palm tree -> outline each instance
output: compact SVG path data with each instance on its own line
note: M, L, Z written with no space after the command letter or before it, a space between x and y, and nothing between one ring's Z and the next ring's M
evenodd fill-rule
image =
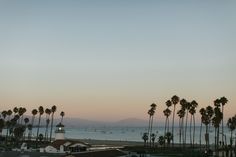
M165 144L165 137L163 136L159 136L158 141L159 145L161 146Z
M228 101L226 97L221 97L220 100L222 106L222 143L224 141L224 107ZM225 144L228 145L225 143ZM225 141L226 142L226 141Z
M2 135L2 131L5 125L4 119L1 118L0 121L0 138Z
M202 120L203 124L205 124L206 128L205 139L206 143L206 147L208 150L209 146L209 132L208 134L209 130L209 125L211 121L211 119L213 115L214 112L212 107L211 106L207 106L203 115Z
M152 147L154 147L154 143L156 138L156 134L152 133L151 135Z
M186 112L186 116L185 127L185 133L184 144L185 147L186 143L186 138L187 132L187 128L188 124L187 126L188 122L188 116L189 110L191 107L191 103L187 102L184 107L185 107Z
M231 152L231 156L232 156L232 152L233 140L233 136L232 138L233 132L236 128L236 115L233 117L228 119L227 124L227 125L229 129L231 134L230 139Z
M182 99L180 100L181 110L184 110L181 112L184 112L184 117L183 118L182 121L184 121L185 114L186 116L186 111L187 101L184 99ZM183 135L182 133L183 139L183 144L185 147L185 133L184 126L184 122L183 122L182 122L182 126L183 130L182 128Z
M6 123L7 129L6 138L6 142L8 140L9 128L10 130L11 122L10 120L12 113L11 109L10 111L9 109L6 113L6 114L8 117L8 119Z
M183 127L184 123L183 125L184 122L183 122L185 114L185 110L181 108L177 113L179 117L179 142L181 145L181 141L183 140L181 140L183 135Z
M190 111L191 117L191 127L192 125L192 119L193 121L193 128L194 126L193 132L193 136L192 140L193 146L194 148L195 138L195 119L196 109L198 105L198 104L194 99L191 103L191 107L189 113ZM191 128L190 131L191 133ZM191 137L191 134L190 135Z
M199 111L201 115L201 120L200 133L200 149L201 147L201 143L202 135L201 137L202 133L202 125L204 120L204 116L206 113L206 112L205 108L201 108Z
M66 114L62 111L60 114L61 118L61 124L63 122L63 118L65 115Z
M221 116L223 116L221 111L220 108L220 100L218 99L217 98L214 102L214 107L215 105L214 112L214 117L212 119L212 125L214 126L215 130L215 147L217 156L219 156L218 152L219 148L219 130L220 124L222 120L223 117Z
M31 122L32 127L28 127L30 128L29 133L29 140L31 140L32 132L32 130L34 126L35 115L36 116L38 112L37 109L33 109L31 113L32 113L32 117Z
M151 138L153 123L153 119L155 112L156 108L156 104L154 103L153 103L149 106L151 107L150 111L151 109L151 116L150 129L150 135L149 133L150 139L150 148L151 146Z
M26 131L27 125L29 122L29 118L25 117L27 118L24 118L25 128ZM24 132L23 139L24 141L25 138L25 134Z
M50 138L50 142L52 138L52 130L53 126L54 114L56 111L56 106L54 106L56 105L52 106L51 111L52 112L51 119L51 125Z
M18 112L18 108L16 107L14 107L13 111L14 113L14 117Z
M167 132L165 135L165 138L169 147L170 144L170 141L173 140L173 134L172 136L171 132Z
M38 125L37 132L36 143L36 147L37 147L39 135L39 131L41 119L42 114L43 116L44 110L42 106L39 106L38 110L39 112L39 116Z
M143 133L142 139L144 140L144 147L146 147L148 139L148 133Z
M45 111L46 115L46 123L45 136L44 137L46 142L48 139L48 128L50 121L49 116L50 118L51 110L47 108Z
M168 108L166 108L163 112L166 117L165 124L165 130L164 134L165 136L168 131L169 133L169 117L171 114L171 110ZM166 129L167 127L167 131L166 133Z
M172 145L173 147L174 141L174 124L175 116L176 104L180 103L179 102L179 97L175 95L171 98L171 101L174 106L173 114L172 121L172 137L173 135Z

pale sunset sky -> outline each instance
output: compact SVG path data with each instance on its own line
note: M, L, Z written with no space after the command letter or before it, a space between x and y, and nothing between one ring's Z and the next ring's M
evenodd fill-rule
M149 106L153 102L157 104L157 110L156 119L160 120L164 119L163 112L166 101L176 94L181 98L185 98L189 101L196 100L199 104L198 110L202 107L213 104L214 99L224 96L229 100L225 110L225 117L233 116L236 112L236 1L200 0L196 1L184 0L173 1L165 0L82 0L75 1L45 0L25 0L17 1L1 0L0 5L0 110L11 109L16 106L22 106L28 109L27 114L30 114L32 109L41 105L45 107L58 106L58 113L63 110L67 117L78 117L92 120L113 121L131 117L146 119Z

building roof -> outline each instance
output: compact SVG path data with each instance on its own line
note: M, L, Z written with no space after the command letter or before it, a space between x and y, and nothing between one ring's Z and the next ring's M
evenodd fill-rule
M65 126L61 123L60 123L55 126L57 127L63 127Z
M49 145L52 146L57 149L60 149L60 146L63 145L67 147L71 147L72 145L72 147L76 146L83 147L90 147L90 145L80 141L68 140L57 140L53 142Z
M118 157L126 155L128 155L123 152L119 150L113 149L115 150L105 150L101 151L85 152L71 155L74 157ZM63 156L66 157L72 157L70 156Z

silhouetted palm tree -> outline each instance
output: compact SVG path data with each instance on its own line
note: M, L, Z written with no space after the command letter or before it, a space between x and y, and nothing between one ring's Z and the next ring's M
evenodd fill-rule
M144 140L144 147L148 146L147 145L148 137L148 133L143 133L142 139Z
M30 131L29 129L29 140L31 140L32 132L32 130L34 126L35 115L36 116L38 112L37 109L33 109L31 113L32 113L32 117L31 122L32 127L29 127Z
M214 112L212 107L211 106L207 106L203 115L203 119L201 120L203 120L203 124L205 124L206 128L205 139L206 143L206 147L208 150L209 146L209 125L211 121L211 119L213 115Z
M51 119L51 125L50 138L50 142L52 138L52 136L53 122L54 118L54 113L56 112L56 108L58 108L54 105L53 107L52 105L51 112L52 112Z
M151 139L152 131L153 123L153 119L155 112L156 108L156 104L154 103L153 103L149 106L151 107L150 111L151 109L151 116L150 129L150 135L149 133L150 141L150 148L151 146Z
M16 107L14 107L13 111L14 113L14 117L18 112L18 108Z
M186 111L187 101L185 99L182 99L180 100L181 110L184 110L182 112L186 113L183 115L185 116L188 111ZM182 133L183 136L183 144L185 147L185 134L186 130L184 129L184 121L183 123L182 127L183 129L182 128L183 134ZM183 116L183 122L184 120L184 118Z
M181 145L183 136L183 131L184 119L185 113L184 109L181 108L177 113L179 117L179 142Z
M206 114L206 110L203 108L202 107L199 111L201 115L201 120L200 133L200 147L201 149L201 145L202 133L202 126L204 119L204 115Z
M154 147L155 140L156 138L156 134L152 133L151 135L152 147Z
M44 137L46 142L48 139L48 128L50 121L49 116L50 118L51 111L52 110L47 108L45 111L46 115L46 123L45 136Z
M232 138L233 132L236 128L236 115L233 117L228 119L227 124L227 125L229 129L231 134L230 138L230 142L231 152L230 150L231 153L230 153L232 157L232 149L233 147L232 148L233 144L233 136Z
M2 135L2 131L5 125L4 119L1 118L0 121L0 138Z
M158 141L159 145L161 146L165 144L165 137L163 136L159 136Z
M43 116L44 110L42 106L41 105L38 109L39 113L39 118L38 123L37 134L36 143L36 147L37 147L39 136L39 131L41 119L42 114Z
M29 118L25 117L27 118L24 118L25 128L26 131L27 125L29 122ZM25 133L24 131L23 140L25 139Z
M168 108L166 108L163 112L166 117L165 124L165 130L164 134L167 134L165 133L170 131L169 130L169 117L171 114L171 110ZM167 130L168 131L166 131L166 130Z
M224 107L228 101L226 97L221 97L220 100L222 106L222 143L224 141ZM228 145L225 143L225 144ZM226 141L225 141L226 142Z
M60 114L61 118L61 124L63 122L63 118L65 115L66 114L62 111Z
M212 125L214 126L215 130L215 145L216 155L219 156L219 154L217 153L219 153L218 149L219 151L219 130L220 124L222 120L223 117L221 116L223 116L221 111L220 108L220 100L218 99L217 98L214 102L214 107L215 105L214 112L214 117L212 119Z
M172 123L172 137L173 135L172 145L173 147L174 141L174 124L175 116L176 104L180 103L179 102L179 97L175 95L171 98L171 101L174 106L173 114Z
M171 132L167 132L165 135L165 138L169 147L170 143L173 139L173 134L172 136Z
M190 132L191 133L192 121L193 119L193 125L194 129L193 130L192 145L194 148L195 138L195 119L196 109L198 105L198 104L194 99L191 103L191 107L189 111L191 115L191 119ZM190 135L191 138L191 134Z

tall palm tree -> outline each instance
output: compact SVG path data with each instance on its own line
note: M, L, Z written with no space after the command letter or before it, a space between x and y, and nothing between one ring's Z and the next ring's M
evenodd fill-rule
M29 122L29 118L25 117L27 118L24 118L25 127L25 131L26 131L27 125ZM24 131L23 140L25 140L25 133Z
M191 107L191 103L187 102L184 107L185 107L186 112L186 116L185 127L185 132L184 143L184 147L186 144L186 140L187 132L188 120L188 116L189 110Z
M39 117L38 124L37 132L36 143L36 147L37 147L39 135L39 131L41 120L41 116L42 116L44 112L44 108L41 106L40 105L38 109L39 113Z
M232 157L232 150L233 146L232 148L233 144L233 136L232 138L233 132L236 128L236 115L233 117L228 119L227 124L227 125L229 129L231 134L230 139L231 152L230 150L231 154Z
M54 105L53 107L52 105L51 112L52 112L51 119L51 125L50 138L50 142L52 138L52 130L53 126L54 114L56 111L57 107Z
M172 145L173 147L174 141L174 126L175 114L176 106L179 102L179 97L175 95L171 98L171 101L174 107L172 121L172 137L173 135Z
M183 127L184 123L183 125L184 122L183 122L185 114L185 110L181 108L177 113L179 117L179 143L181 144L182 143L183 133Z
M209 125L211 121L211 119L213 115L214 112L212 107L211 106L207 106L205 110L207 112L204 112L203 117L203 124L205 124L206 128L205 139L206 143L206 147L208 150L209 146Z
M221 97L220 100L222 106L222 143L224 141L224 107L228 101L226 97ZM228 145L225 143L225 144ZM225 141L226 142L226 141Z
M200 143L199 141L200 145L200 149L201 149L201 145L202 133L202 125L204 120L204 116L206 113L206 112L205 108L201 108L199 111L199 112L201 115L201 120L200 133Z
M60 114L61 118L61 124L63 122L63 118L65 115L66 114L62 111Z
M219 132L220 124L222 120L223 116L221 111L220 108L220 99L216 99L214 102L214 107L215 105L214 112L214 117L212 119L212 125L214 126L215 130L215 147L217 156L219 156L218 152L219 153L218 149L219 151Z
M169 133L169 117L171 114L171 110L168 108L166 108L163 112L166 117L165 124L165 130L164 134L165 136L168 131ZM166 130L167 128L167 132Z
M180 100L181 110L184 110L181 112L185 112L183 119L184 122L184 118L187 112L186 111L187 102L184 98ZM183 135L182 133L183 139L182 137L183 141L183 146L185 146L185 134L184 123L183 121L182 126L183 130L182 128Z
M190 115L191 113L191 119L193 119L193 128L194 126L193 132L193 136L192 140L193 146L194 148L195 140L195 120L196 108L198 107L198 103L194 100L191 102L191 109L190 109L191 111Z
M35 117L37 115L38 111L37 109L33 109L31 113L32 113L31 126L33 127L29 127L30 131L29 129L29 140L31 140L32 132L32 128L33 130Z
M156 104L154 103L153 103L149 106L151 107L150 111L151 109L151 116L150 129L150 148L151 146L151 142L152 138L151 140L152 131L153 123L153 119L155 112L156 108Z
M45 134L44 137L46 142L48 139L48 128L50 121L49 116L50 118L51 111L52 110L47 108L45 111L46 115L46 125Z

